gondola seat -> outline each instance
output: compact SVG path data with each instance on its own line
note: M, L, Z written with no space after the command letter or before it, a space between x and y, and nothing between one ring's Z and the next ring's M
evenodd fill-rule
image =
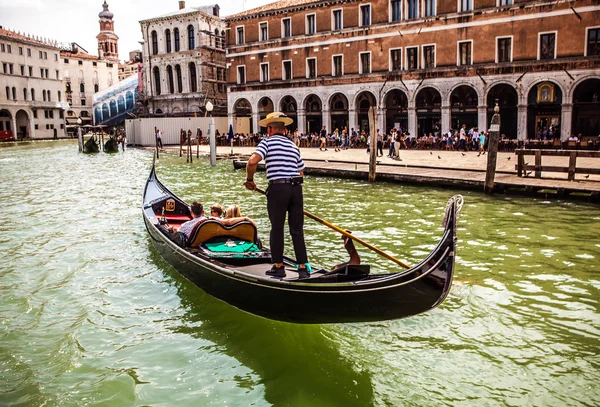
M254 243L260 246L260 242L255 224L249 218L241 217L237 221L228 219L227 221L233 221L231 225L225 225L221 220L215 219L207 219L198 223L191 232L188 242L190 247L196 247L219 238L225 238L242 240Z

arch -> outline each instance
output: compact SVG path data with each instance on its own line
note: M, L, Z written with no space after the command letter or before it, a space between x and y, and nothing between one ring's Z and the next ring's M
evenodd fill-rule
M173 94L174 93L174 89L173 70L172 68L169 64L166 69L167 71L167 77L168 89L169 93Z
M385 115L385 131L388 135L390 131L393 127L402 132L407 131L408 125L408 97L404 91L400 89L390 89L384 96L383 102L386 114Z
M155 110L155 114L163 114L163 113L162 109L159 108Z
M176 66L175 64L175 72L177 87L177 91L178 93L182 93L183 89L182 82L182 78L181 67L178 63Z
M233 107L233 113L234 117L251 117L252 113L252 108L251 104L247 99L243 98L239 98L234 102Z
M83 93L85 92L85 86L83 82L81 82L80 85L80 92Z
M273 101L269 98L271 97L264 96L266 97L263 97L258 101L257 108L258 111L261 116L260 118L263 119L269 113L274 111L274 106Z
M151 38L152 54L154 55L158 54L158 38L157 33L154 29L151 33Z
M125 98L122 96L124 95L119 95L117 99L117 104L119 113L120 112L124 112L126 109L125 102Z
M573 89L573 97L572 95L573 104L572 134L581 134L582 137L596 136L600 134L600 115L597 114L600 112L600 78L591 77L579 82Z
M357 130L360 134L360 132L364 131L368 134L371 131L369 123L369 109L373 106L377 106L377 100L375 96L370 90L364 90L359 92L355 98L355 108L357 116Z
M14 136L11 125L12 115L7 109L0 109L0 139L5 140L14 139Z
M84 110L80 112L80 117L85 118L89 117L88 116L88 112Z
M305 111L305 117L306 121L305 128L307 134L312 133L318 133L321 129L323 125L323 120L322 116L323 104L321 98L315 94L310 94L305 97L303 102L303 106Z
M190 86L190 92L197 92L197 79L196 66L194 62L190 62L188 66L189 70Z
M527 96L527 138L542 140L551 139L560 139L562 107L562 88L554 82L550 81L541 81L533 84L529 89Z
M292 95L287 95L282 97L279 103L279 110L287 115L294 120L289 126L289 128L293 130L298 128L297 117L297 112L298 108L296 99Z
M180 37L179 28L175 27L173 31L174 41L174 46L175 52L179 52L180 50Z
M110 102L110 117L114 117L118 115L117 103L116 102L114 99L111 99Z
M155 85L155 93L156 95L160 95L161 93L161 87L160 72L159 68L155 66L153 69L153 73Z
M96 125L99 125L102 121L102 112L99 106L94 109L94 121Z
M189 50L194 50L195 48L195 40L194 29L193 25L188 25L187 29L188 37L188 42Z
M420 89L415 95L415 102L417 117L417 132L416 137L420 137L425 133L433 133L440 130L441 126L441 93L438 88L429 85Z
M349 101L345 94L340 92L336 92L330 96L328 103L329 107L331 128L333 130L337 128L341 133L344 128L348 131L349 119Z
M16 130L18 137L18 139L22 139L30 136L29 115L25 110L21 109L16 112L15 116Z
M108 120L108 119L110 116L110 112L109 107L107 103L103 103L102 106L102 114L103 120Z
M478 95L476 90L471 85L463 84L454 87L449 96L451 115L450 125L452 129L458 129L465 125L468 130L478 125Z
M128 109L128 110L133 108L134 98L133 94L131 91L127 91L126 94L125 98L126 100L126 109Z
M49 90L47 90L47 97L48 101L51 101L51 91Z
M166 52L169 53L172 51L171 37L171 33L170 29L166 29L165 31L166 47Z
M42 92L43 100L44 101L46 101L46 92L45 88Z
M500 108L501 119L500 134L505 134L507 138L516 139L517 137L517 118L519 97L515 88L512 84L505 82L497 82L490 87L486 95L487 113L487 123L491 123L491 119L494 113L494 108L497 100Z

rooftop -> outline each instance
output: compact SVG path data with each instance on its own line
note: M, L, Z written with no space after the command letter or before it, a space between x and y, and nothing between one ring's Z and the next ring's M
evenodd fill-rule
M265 12L288 8L289 7L302 6L308 4L321 2L323 0L281 0L269 4L252 9L239 13L234 14L226 17L226 19L234 19L248 16Z
M176 17L182 15L200 12L207 15L218 18L218 16L216 16L210 11L215 7L219 5L215 4L213 5L208 5L196 7L187 7L169 13L154 17L139 21L141 22L150 21L158 19L163 19L167 18Z
M6 37L25 42L36 45L40 45L57 48L58 46L58 42L54 40L49 39L31 35L13 31L0 26L0 37Z

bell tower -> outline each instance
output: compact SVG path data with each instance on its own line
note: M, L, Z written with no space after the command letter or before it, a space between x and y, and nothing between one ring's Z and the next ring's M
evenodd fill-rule
M103 4L103 11L99 13L100 32L97 36L98 44L98 53L100 58L104 58L115 62L119 62L118 51L118 41L119 37L115 34L114 30L113 13L110 12L108 8L109 7L105 0Z

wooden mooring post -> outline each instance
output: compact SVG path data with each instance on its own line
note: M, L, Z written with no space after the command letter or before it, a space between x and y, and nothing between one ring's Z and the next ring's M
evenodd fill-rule
M369 182L375 182L376 178L376 159L377 151L376 114L376 106L371 106L369 110L369 126L370 138L369 143L370 147L369 164Z
M493 108L495 113L492 118L490 128L490 139L488 145L488 151L486 175L484 187L484 194L491 194L494 188L494 183L497 159L498 146L500 127L500 118L498 102L496 102L496 106Z
M158 134L157 129L158 128L154 127L155 140L156 158L157 159L159 159L159 153L158 138Z

